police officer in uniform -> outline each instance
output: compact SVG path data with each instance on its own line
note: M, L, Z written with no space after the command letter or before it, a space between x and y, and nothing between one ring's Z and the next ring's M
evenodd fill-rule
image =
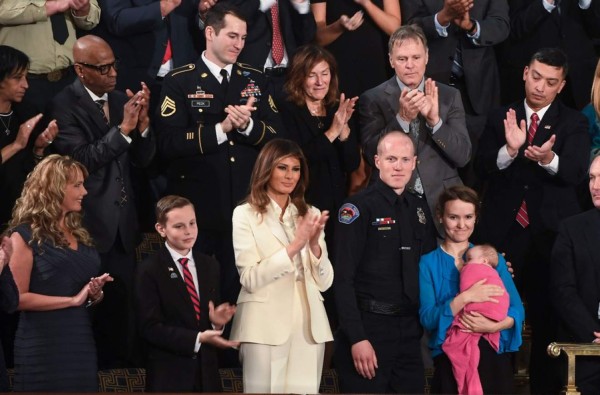
M246 65L235 63L239 54L243 48L246 35L246 22L237 9L228 4L218 3L207 13L205 32L207 47L197 62L172 70L163 81L159 112L158 142L160 155L169 162L167 170L167 193L183 196L191 200L195 207L199 231L197 243L202 253L215 256L221 265L221 281L222 299L232 303L236 301L240 286L234 259L231 237L231 221L233 209L246 195L252 169L259 151L266 142L275 137L282 137L281 121L272 98L266 93L261 72Z
M426 201L408 192L406 188L416 164L414 145L409 136L400 131L392 131L380 136L374 162L379 170L379 179L366 189L349 198L339 211L336 226L336 274L334 282L340 329L336 335L334 360L339 375L341 392L380 393L422 393L424 388L424 372L420 344L422 332L418 312L419 291L418 266L420 256L436 248L435 230Z

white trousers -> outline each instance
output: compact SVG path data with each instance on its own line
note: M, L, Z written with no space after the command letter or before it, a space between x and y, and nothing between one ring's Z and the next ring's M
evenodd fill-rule
M240 347L240 358L243 368L243 387L245 393L279 393L318 394L320 385L325 345L315 343L310 332L310 318L308 302L303 282L295 281L295 295L293 305L293 320L292 331L289 338L284 344L275 346L252 343L242 343Z

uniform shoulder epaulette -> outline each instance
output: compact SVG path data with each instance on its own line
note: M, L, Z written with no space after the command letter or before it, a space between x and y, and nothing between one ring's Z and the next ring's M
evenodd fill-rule
M238 67L255 71L261 74L263 73L262 71L251 66L251 65L239 62L237 63Z
M171 76L174 76L178 74L194 70L195 69L195 65L194 63L190 63L185 65L184 65L174 69L171 72Z

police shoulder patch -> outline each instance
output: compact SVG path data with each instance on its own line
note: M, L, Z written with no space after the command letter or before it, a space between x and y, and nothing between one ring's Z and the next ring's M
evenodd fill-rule
M358 208L354 205L350 203L346 203L339 209L338 216L338 222L345 224L350 224L357 219L360 215Z

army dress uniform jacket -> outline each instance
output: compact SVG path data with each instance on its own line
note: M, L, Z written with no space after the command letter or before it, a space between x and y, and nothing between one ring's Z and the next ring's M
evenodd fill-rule
M164 80L158 118L159 126L158 143L160 156L170 162L167 171L167 192L187 197L195 205L199 230L231 230L231 217L233 210L246 195L252 170L259 151L266 142L275 137L282 137L283 127L273 99L267 94L262 72L239 63L233 65L226 95L218 81L200 58L195 64L188 64L170 72ZM228 141L218 144L215 126L226 118L225 108L229 105L245 104L250 96L256 97L252 131L246 136L234 130L226 134Z
M359 300L371 300L403 306L417 313L419 298L418 289L419 285L418 270L420 256L436 248L435 229L426 201L406 191L399 196L380 179L366 189L351 197L347 201L340 209L336 221L336 276L334 282L336 303L341 328L351 344L367 339L366 323L362 321Z

